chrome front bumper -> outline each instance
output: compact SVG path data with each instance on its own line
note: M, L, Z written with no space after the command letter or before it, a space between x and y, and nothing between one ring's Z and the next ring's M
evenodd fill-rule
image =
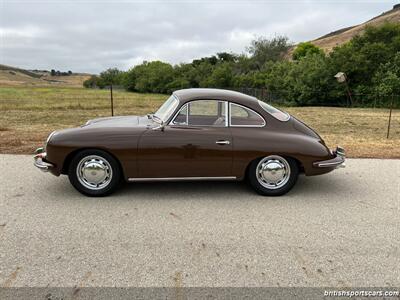
M46 155L46 153L43 148L38 148L37 150L36 148L34 159L34 166L38 168L42 171L44 172L48 172L50 169L54 167L54 165L50 163L45 161Z
M313 165L314 167L323 168L343 168L346 166L345 161L345 151L342 147L338 146L332 153L335 157L331 159L323 161L314 162Z

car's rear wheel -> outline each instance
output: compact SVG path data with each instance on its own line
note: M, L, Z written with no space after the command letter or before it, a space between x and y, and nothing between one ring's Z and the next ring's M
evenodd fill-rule
M276 155L271 155L251 162L248 172L249 181L252 186L259 194L269 196L279 196L285 194L293 187L297 180L299 172L299 168L297 162L291 158L286 158Z
M94 149L92 150L85 150L80 152L74 156L69 166L68 176L71 183L79 192L88 196L105 196L110 194L115 191L119 184L120 183L121 173L119 165L115 158L106 152Z

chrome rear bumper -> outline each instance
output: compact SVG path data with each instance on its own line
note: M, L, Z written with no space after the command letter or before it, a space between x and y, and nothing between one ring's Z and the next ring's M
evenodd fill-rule
M54 165L50 163L45 161L46 155L46 153L43 148L38 148L37 150L36 148L34 159L34 166L38 168L42 171L44 172L48 172L50 169L54 167Z
M342 147L338 146L332 153L335 157L331 159L322 161L314 162L313 165L314 167L325 168L343 168L346 166L345 161L345 151Z

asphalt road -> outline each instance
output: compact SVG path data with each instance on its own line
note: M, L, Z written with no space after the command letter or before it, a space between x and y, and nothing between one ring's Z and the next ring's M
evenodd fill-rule
M347 167L319 177L300 177L296 187L286 196L276 198L260 197L242 183L224 182L170 183L130 183L108 198L87 198L75 191L65 176L57 178L33 168L31 156L0 155L0 287L27 286L193 286L330 286L334 287L365 286L400 286L400 160L387 160L357 159L348 160Z

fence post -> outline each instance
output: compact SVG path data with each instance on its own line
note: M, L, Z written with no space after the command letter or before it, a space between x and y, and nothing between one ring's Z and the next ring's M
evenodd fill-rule
M111 108L111 116L114 116L113 103L113 87L111 83L110 88L110 92Z
M390 110L388 124L387 135L387 139L389 139L390 128L391 122L392 111L393 105L394 95L393 93L391 102L390 106Z
M353 107L353 101L351 91L349 86L347 80L345 80L345 83L347 91L350 104L349 107Z

